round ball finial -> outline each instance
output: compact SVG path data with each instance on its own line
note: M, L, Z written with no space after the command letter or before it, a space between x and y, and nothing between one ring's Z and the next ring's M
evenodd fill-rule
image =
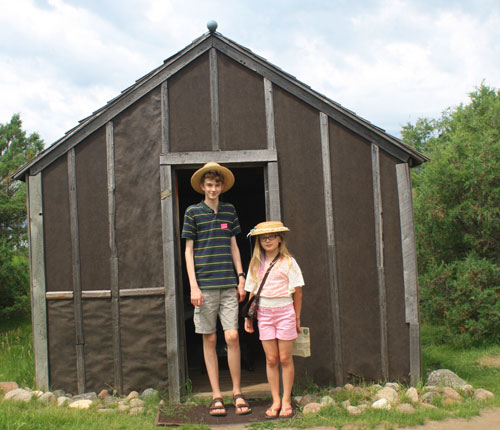
M214 33L216 30L218 26L217 22L215 20L211 20L207 22L207 27L210 32L210 33Z

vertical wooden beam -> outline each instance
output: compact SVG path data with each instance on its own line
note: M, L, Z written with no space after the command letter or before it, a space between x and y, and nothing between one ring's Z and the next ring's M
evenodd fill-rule
M380 342L382 375L384 380L388 380L389 376L388 341L387 312L386 285L385 280L384 257L383 226L383 217L382 198L380 176L380 162L379 147L372 143L371 145L372 167L372 175L374 206L375 235L376 253L377 276L379 295L380 329Z
M167 154L170 150L170 144L169 121L169 115L168 92L168 85L166 80L161 86L161 108L162 130L162 154Z
M218 71L217 52L215 48L211 48L209 52L209 62L210 84L211 115L212 141L212 151L219 151L220 149L219 113L218 88Z
M266 220L281 220L280 196L278 162L268 162L266 167L265 176ZM268 79L264 78L264 95L265 105L266 123L267 149L276 150L275 135L274 110L272 82Z
M107 164L107 182L108 204L109 243L110 253L110 280L111 302L112 327L113 349L114 387L119 393L123 393L122 363L121 348L120 321L119 273L118 272L118 256L116 238L116 225L115 176L114 141L114 130L112 122L108 122L106 126L106 142Z
M173 194L172 167L168 166L160 166L161 196L162 225L163 247L163 263L165 295L166 337L168 368L168 381L169 399L175 402L179 402L182 381L182 377L185 373L184 364L184 359L179 352L179 328L178 303L176 283L176 276L175 253L176 246L174 232Z
M275 138L274 110L273 97L273 91L272 82L265 77L263 81L264 83L265 109L266 119L267 145L267 149L276 149Z
M79 236L78 215L77 192L75 148L72 148L68 153L67 158L69 193L70 221L72 252L73 286L74 296L75 339L77 362L77 383L79 393L84 393L86 389L84 350L83 318L81 292L82 290L80 264L80 255Z
M330 297L333 320L332 342L334 349L333 360L335 371L336 384L341 385L344 381L344 376L342 352L339 293L336 253L335 227L334 222L332 190L332 186L330 156L329 126L328 116L320 111L320 126L323 170L324 193L326 229L328 257L329 283L331 290Z
M28 232L30 255L31 293L32 324L35 374L35 382L38 389L45 391L49 389L48 333L47 320L45 264L44 249L44 234L43 213L42 172L34 176L27 176L28 196Z
M410 357L410 381L412 385L416 385L421 376L420 333L418 299L418 282L417 267L416 244L414 226L412 194L410 172L408 164L404 163L396 165L399 202L403 264L404 285L405 295L405 313L406 321L409 325Z

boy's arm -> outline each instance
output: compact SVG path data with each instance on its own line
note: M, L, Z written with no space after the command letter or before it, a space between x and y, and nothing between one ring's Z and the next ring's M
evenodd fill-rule
M238 274L243 273L241 258L239 250L235 236L231 236L231 250L233 262L235 269ZM239 302L243 302L246 296L246 292L244 288L245 284L245 278L242 276L238 276L238 292Z
M186 239L185 252L186 268L189 280L190 285L191 297L191 304L194 306L202 306L203 302L203 296L197 282L196 277L194 263L194 254L193 245L194 243L192 239Z
M293 296L293 305L295 310L296 316L296 324L297 332L300 332L300 328L301 326L300 322L302 303L302 287L296 287Z

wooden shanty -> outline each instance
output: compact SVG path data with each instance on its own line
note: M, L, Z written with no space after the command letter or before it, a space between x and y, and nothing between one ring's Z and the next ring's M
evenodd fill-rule
M248 265L251 249L245 234L259 221L281 219L291 229L288 245L303 270L305 280L302 324L311 328L311 358L296 358L297 378L305 377L319 384L341 384L355 380L397 380L415 383L420 376L420 355L418 293L410 168L428 160L423 155L240 45L215 32L208 32L118 95L14 174L28 184L32 309L36 382L41 389L58 388L75 393L111 388L124 392L152 387L168 389L171 399L178 399L188 378L194 381L200 344L194 335L180 232L185 207L202 199L188 185L192 172L208 161L216 161L233 169L237 183L224 197L236 206L243 232L238 239L244 266ZM243 356L252 355L256 366L262 358L258 341L241 336Z

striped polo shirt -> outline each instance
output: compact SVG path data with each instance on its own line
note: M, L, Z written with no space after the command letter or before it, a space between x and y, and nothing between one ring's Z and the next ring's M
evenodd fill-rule
M186 210L181 238L186 239L192 239L194 243L194 261L196 277L200 289L223 288L233 288L237 286L231 250L231 237L237 235L241 230L235 208L232 204L219 201L217 214L202 201L198 204L191 205Z

